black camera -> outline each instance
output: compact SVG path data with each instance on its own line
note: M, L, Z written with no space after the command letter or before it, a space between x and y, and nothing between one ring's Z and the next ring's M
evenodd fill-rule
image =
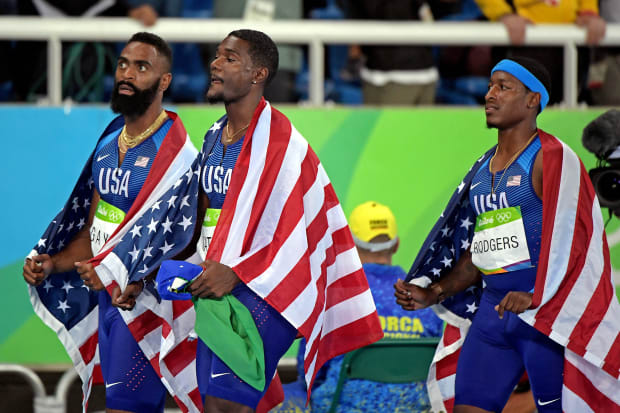
M602 166L589 170L589 175L591 179L601 207L607 207L613 210L620 209L620 159L615 160L609 159L609 166Z
M588 171L601 207L607 207L616 214L620 216L620 111L613 109L604 113L592 121L584 128L582 136L582 143L587 150L596 155L599 161L597 167Z

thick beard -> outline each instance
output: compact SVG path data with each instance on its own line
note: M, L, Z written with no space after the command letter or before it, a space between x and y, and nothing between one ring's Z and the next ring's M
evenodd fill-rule
M132 83L121 81L116 83L112 93L111 102L111 108L114 112L130 118L136 118L143 115L154 101L157 94L161 79L162 78L158 78L151 87L142 90L136 87ZM121 95L118 90L119 86L124 84L132 88L135 93L132 95Z

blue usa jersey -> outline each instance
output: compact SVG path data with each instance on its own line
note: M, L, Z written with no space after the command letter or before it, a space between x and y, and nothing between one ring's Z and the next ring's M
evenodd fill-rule
M242 147L245 136L241 139L233 144L226 147L221 143L222 128L211 150L201 171L201 188L209 199L209 208L221 209L223 205L230 183L233 170Z
M115 131L109 134L102 139L96 149L93 157L92 170L92 177L99 194L104 201L121 209L127 213L141 189L149 172L158 150L173 122L169 118L154 134L135 147L128 149L122 164L119 166L118 138L120 131Z
M533 189L531 175L535 159L541 147L540 140L537 136L506 170L496 172L494 180L489 168L490 158L481 164L471 183L469 197L470 203L477 216L487 211L519 206L521 210L531 263L531 267L500 274L483 275L486 287L490 292L496 292L501 299L507 291L531 291L534 287L540 248L542 224L542 201ZM494 191L490 189L493 184Z

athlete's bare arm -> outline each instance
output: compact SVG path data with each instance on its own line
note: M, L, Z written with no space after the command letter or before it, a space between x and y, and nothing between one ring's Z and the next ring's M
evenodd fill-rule
M394 284L396 301L404 310L415 310L424 308L437 303L464 290L478 282L481 276L478 268L473 265L470 252L466 251L458 260L453 270L445 276L438 282L432 284L426 288L422 288L412 284L406 283L399 279L395 285Z

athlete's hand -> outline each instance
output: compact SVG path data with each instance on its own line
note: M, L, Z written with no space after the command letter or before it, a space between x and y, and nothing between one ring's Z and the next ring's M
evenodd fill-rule
M606 28L606 24L604 19L599 16L595 15L589 15L581 15L577 17L576 22L577 25L585 28L587 32L586 39L586 43L590 45L595 45L599 43L605 36Z
M113 290L111 298L112 305L122 310L132 310L135 306L137 298L142 291L144 286L143 281L136 281L128 284L122 293L118 284Z
M104 289L104 285L99 278L92 264L87 261L83 261L74 263L76 269L84 283L87 287L91 289L96 291L100 291Z
M26 282L31 285L36 286L40 285L47 276L53 272L54 268L54 264L51 258L48 254L43 254L41 255L36 255L27 259L23 267L23 276Z
M509 311L518 314L522 313L530 307L532 303L532 298L533 294L528 292L516 291L510 291L506 295L499 304L495 306L495 309L498 313L500 319L502 319L505 311Z
M207 260L200 265L205 269L186 289L194 296L201 298L219 298L231 292L234 287L241 281L230 267L215 261Z
M140 22L146 26L151 26L155 24L157 20L158 16L157 12L152 6L147 4L144 4L137 7L130 9L128 13L129 17L130 17Z
M504 25L508 33L511 44L516 45L521 45L525 43L526 31L526 27L528 24L532 24L532 21L515 13L510 13L512 14L507 14L501 17L500 20Z
M406 283L399 278L395 284L394 284L396 301L403 309L411 311L425 308L436 303L437 301L437 296L435 292L428 288L422 288L410 283Z

